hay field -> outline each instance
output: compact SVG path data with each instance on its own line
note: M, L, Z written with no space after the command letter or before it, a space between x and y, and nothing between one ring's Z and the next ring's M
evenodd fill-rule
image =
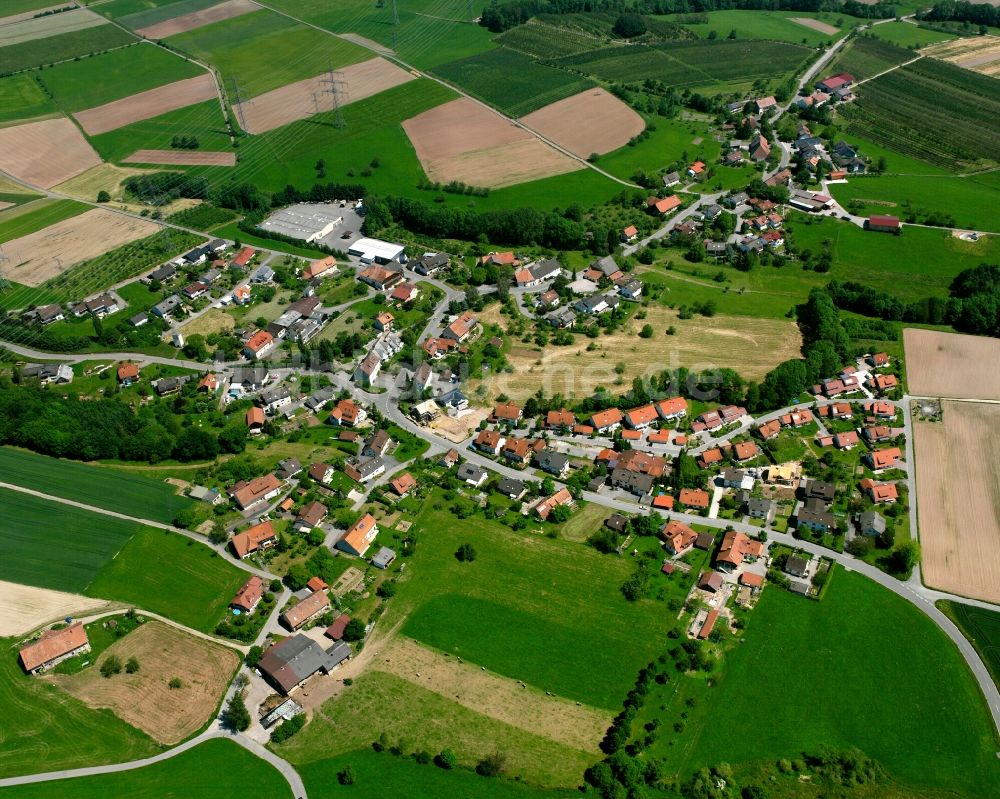
M146 38L156 40L193 30L210 24L259 10L259 6L249 0L228 0L203 10L186 14L142 28L136 29L137 34Z
M219 309L212 309L183 326L179 330L186 338L196 334L207 335L215 333L227 333L235 328L235 317Z
M231 167L236 165L236 154L231 152L221 152L186 150L159 150L141 149L124 159L124 163L206 166L224 166Z
M0 128L0 169L26 183L48 189L73 177L103 162L69 118L59 117L40 121Z
M329 90L328 84L323 82L328 77L325 73L315 77L295 82L255 97L239 105L246 122L247 133L257 134L269 131L298 120L307 118L318 111L331 111L329 98L321 93ZM376 57L362 62L343 67L337 71L345 85L342 106L365 98L415 79L415 75L380 57ZM318 106L314 100L314 96L319 97Z
M944 401L942 423L916 422L915 429L916 478L923 579L927 585L961 595L1000 604L1000 488L992 464L1000 442L1000 405Z
M647 319L631 321L615 334L591 339L579 335L571 346L547 346L541 352L534 346L516 343L507 356L514 369L513 373L493 374L486 382L487 398L491 400L503 392L514 401L523 401L543 387L547 397L557 393L569 397L589 396L599 385L611 391L626 390L636 377L647 378L664 370L684 366L694 369L732 368L746 378L758 380L780 362L798 356L802 340L792 321L725 315L678 320L676 311L649 306ZM655 332L649 340L639 337L638 332L645 323L651 324ZM677 335L667 336L664 330L673 324ZM620 377L614 370L619 363L625 365ZM473 392L481 383L476 380L469 385Z
M123 167L108 163L103 163L55 187L57 191L70 197L92 202L101 190L108 191L116 205L137 214L149 208L139 203L126 203L123 186L125 179L132 176L149 173L156 170L131 167ZM193 206L198 205L201 201L193 199L180 198L159 209L164 217Z
M159 230L159 226L147 220L124 216L102 209L94 209L50 226L37 232L12 240L4 246L9 259L5 271L8 278L20 284L35 287L71 268L75 264L94 258L124 244L152 235Z
M993 368L983 368L984 364L995 364L1000 356L1000 340L985 337L908 328L903 330L909 391L910 395L943 398L1000 400L1000 370Z
M12 23L0 19L0 47L41 39L60 34L69 33L106 24L105 19L86 9L78 8L73 10L43 17L25 19L19 22Z
M0 638L25 634L46 623L56 620L85 614L89 612L106 607L108 603L102 600L65 592L8 582L0 580Z
M124 663L134 656L140 664L139 672L130 675L124 672L105 679L96 666L74 675L52 675L48 679L92 708L108 708L118 717L148 734L160 744L175 744L196 732L211 719L240 660L236 652L156 621L149 621L113 644L98 659L98 663L114 653ZM179 689L169 689L168 684L173 677L180 677L184 685Z
M162 115L175 110L209 100L217 97L217 87L213 77L207 73L193 78L177 81L73 114L88 135L92 136L112 131L130 124Z
M827 35L834 35L840 32L838 28L834 26L812 18L798 17L793 17L789 20L803 26Z
M925 55L949 62L957 66L990 76L1000 75L1000 37L992 36L963 38L940 43L924 48L921 52Z
M543 136L579 156L585 158L594 153L603 154L624 146L634 137L643 131L645 123L641 116L620 100L602 88L588 90L548 105L523 117L520 121Z
M432 181L443 182L459 181L477 187L498 188L578 170L582 165L469 98L460 98L431 109L403 122L403 127L413 145L425 172Z

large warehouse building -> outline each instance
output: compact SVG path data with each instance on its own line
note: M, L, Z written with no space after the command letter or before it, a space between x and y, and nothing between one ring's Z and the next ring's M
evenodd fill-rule
M278 211L259 225L262 229L312 243L327 236L344 221L343 210L334 204L297 204Z

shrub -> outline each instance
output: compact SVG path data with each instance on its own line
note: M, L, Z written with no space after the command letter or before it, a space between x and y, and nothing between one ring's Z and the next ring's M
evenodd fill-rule
M114 655L109 655L103 662L100 667L100 671L103 677L109 678L113 675L118 674L122 671L122 664L120 659Z
M347 624L344 631L344 640L350 642L362 640L365 635L365 624L360 619L352 618Z
M455 553L455 558L461 562L471 562L475 560L477 554L475 548L469 543L463 543Z
M171 689L178 689L182 688L183 684L181 678L175 677L169 681L168 686Z
M455 768L457 764L457 757L451 749L445 748L434 757L434 764L445 770L451 770Z
M305 725L306 717L304 714L299 714L281 723L271 734L271 741L274 743L281 743L289 739L300 730Z
M355 782L355 774L351 766L347 765L337 774L337 778L340 785L353 785Z
M96 200L99 203L106 203L110 201L111 197L109 193L105 190L102 190L98 192Z
M652 325L647 323L642 328L639 333L640 337L647 339L653 337L654 331Z
M387 599L395 595L397 590L396 583L393 581L387 581L380 584L376 592L379 597Z
M232 698L222 716L222 720L225 727L229 729L242 732L247 730L251 723L251 718L242 695L237 693Z
M502 753L498 751L493 753L477 763L476 770L477 774L486 777L494 777L498 776L503 772L506 762L506 756Z
M140 665L138 661L134 656L128 659L125 665L125 669L126 673L131 674L137 673L140 669Z

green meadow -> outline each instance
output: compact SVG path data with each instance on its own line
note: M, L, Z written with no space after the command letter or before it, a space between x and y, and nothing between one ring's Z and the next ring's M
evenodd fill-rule
M871 31L874 36L902 47L921 47L956 38L951 34L925 28L909 22L894 21L874 26Z
M158 529L144 528L136 533L104 568L100 570L86 589L86 595L132 604L167 617L201 632L211 633L222 617L229 602L249 575L236 567L208 547L181 534Z
M56 108L50 99L44 93L33 75L25 73L0 78L0 122L31 118L55 112Z
M216 66L227 82L234 79L238 81L242 97L246 99L299 80L313 77L327 71L365 60L373 55L361 47L297 23L269 10L262 10L209 25L168 38L169 46Z
M0 47L0 74L46 66L58 61L85 57L92 53L118 48L138 42L133 35L110 24L103 24L97 26L55 35ZM3 13L7 14L7 3L3 8Z
M82 463L54 458L8 447L0 447L0 471L3 481L68 499L122 513L165 523L171 523L178 511L192 504L192 500L175 494L175 488L161 481L133 474L126 474L115 469L86 465Z
M254 792L269 799L292 797L292 791L280 772L263 760L232 741L213 739L175 757L150 766L123 772L69 779L4 789L5 799L35 799L43 796L47 799L104 799L108 797L127 797L131 799L161 799L166 796L185 797L211 797L215 799L246 799L248 786L252 786Z
M0 212L0 244L37 232L49 226L73 217L89 210L88 206L72 200L40 200L33 203L10 209L5 212Z
M937 603L938 607L952 619L977 650L990 672L995 683L1000 687L1000 611L993 611L956 602L942 600Z
M852 17L830 13L818 14L806 12L786 11L746 10L733 9L707 12L708 21L704 23L683 23L687 28L703 39L714 33L717 38L725 38L735 29L739 39L766 39L806 45L815 47L839 37L856 22ZM814 19L841 30L834 33L822 33L792 19L797 17ZM661 18L673 22L680 22L676 15L667 15ZM843 27L837 24L838 20L843 23Z
M997 736L977 686L956 648L938 627L916 607L860 575L837 570L822 602L811 602L772 586L766 589L737 645L727 650L711 687L703 678L679 677L651 691L636 726L655 717L661 721L661 734L646 754L665 758L670 773L686 774L702 766L793 758L822 749L855 747L879 761L902 785L972 797L997 797L1000 780ZM671 728L683 710L686 716L681 734Z
M109 517L6 489L0 489L0 509L5 519L4 534L0 539L0 579L75 593L82 592L97 574L139 527L136 523Z

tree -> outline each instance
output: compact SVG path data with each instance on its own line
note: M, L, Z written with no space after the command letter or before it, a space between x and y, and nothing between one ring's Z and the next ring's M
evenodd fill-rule
M863 557L869 553L870 549L870 541L864 536L857 536L848 543L846 548L849 553L857 557Z
M130 674L134 674L138 672L140 668L140 665L138 661L135 657L130 657L125 665L125 669L126 673Z
M351 765L349 763L340 771L337 774L338 783L342 785L353 785L355 782L355 773Z
M109 193L105 190L102 190L98 192L96 201L99 203L106 203L110 201L111 197Z
M642 328L639 333L640 337L648 339L652 337L654 333L654 329L651 324L647 323Z
M506 764L506 756L504 753L497 751L480 761L476 767L476 772L480 775L486 777L495 777L501 774Z
M641 14L631 12L627 12L620 15L614 24L613 31L616 35L622 38L634 38L642 35L647 31L647 26L645 20Z
M891 559L891 564L894 571L905 574L911 572L913 568L917 565L920 559L920 548L918 543L914 541L906 541L899 546L892 554Z
M352 618L345 627L343 635L345 641L352 642L362 640L365 635L365 624L360 619Z
M559 505L550 511L548 518L548 520L555 524L560 524L568 520L571 516L571 512L568 506L564 505Z
M397 590L396 583L393 581L386 581L379 585L376 592L379 597L386 599L390 598L395 595Z
M445 770L453 770L457 764L457 757L453 751L449 748L445 748L434 757L434 764Z
M173 677L168 684L169 689L179 689L183 687L183 684L181 679L177 677Z
M242 732L247 730L251 723L251 717L241 693L236 693L232 698L222 715L222 722L228 729Z
M100 672L104 678L108 678L122 671L122 664L120 659L115 655L110 655L101 663Z
M248 666L252 668L258 664L263 654L263 649L260 645L255 645L250 647L245 657L245 661Z
M477 552L471 543L463 543L455 553L455 558L461 562L471 562L475 560Z

